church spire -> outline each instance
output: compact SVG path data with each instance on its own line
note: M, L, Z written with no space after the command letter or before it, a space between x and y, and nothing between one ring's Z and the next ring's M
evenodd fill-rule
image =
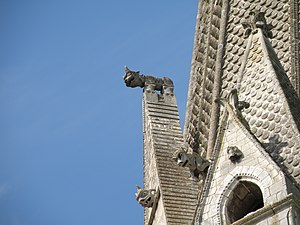
M212 147L215 143L216 137L215 133L218 126L219 111L215 101L218 96L214 93L220 93L220 97L226 97L232 89L239 88L240 71L243 66L243 55L247 48L247 39L245 35L249 35L249 31L255 28L251 24L251 18L256 19L264 15L265 21L265 25L261 25L269 38L272 37L271 44L293 88L295 93L299 95L300 70L299 49L300 44L299 37L299 29L300 25L299 12L299 1L280 0L244 1L235 0L231 1L225 0L221 1L209 0L200 0L195 37L191 72L184 132L185 139L191 147L198 146L198 151L209 158ZM243 27L248 20L248 29ZM217 85L220 79L221 81L221 88ZM254 16L253 12L261 12ZM272 29L271 33L267 33Z

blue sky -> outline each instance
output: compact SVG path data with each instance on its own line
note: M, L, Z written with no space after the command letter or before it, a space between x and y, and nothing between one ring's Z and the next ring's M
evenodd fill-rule
M197 8L197 0L184 1L102 0L25 0L2 0L0 4L0 104L0 225L78 225L123 224L138 225L143 224L143 209L135 200L135 184L143 186L142 155L142 110L141 106L142 90L126 88L122 79L125 65L144 74L150 74L158 77L168 76L173 79L182 123L184 118Z

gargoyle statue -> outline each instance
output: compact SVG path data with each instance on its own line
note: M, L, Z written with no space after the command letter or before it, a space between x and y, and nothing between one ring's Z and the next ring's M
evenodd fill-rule
M192 177L197 179L198 181L200 173L205 171L208 166L210 165L210 161L207 160L201 157L198 153L194 152L191 154L192 153L188 153L181 148L174 153L172 158L175 160L178 165L184 167L188 167L191 173L191 175Z
M152 92L156 90L161 92L161 94L173 94L174 87L173 82L170 78L165 77L161 78L156 78L152 76L145 75L141 75L139 71L133 71L125 67L125 74L123 77L123 79L127 87L139 87L144 88L145 91L149 91Z
M137 188L137 193L135 194L137 202L140 204L144 207L148 207L148 208L152 207L155 199L156 190L155 189L145 190L138 186L136 186Z
M247 102L243 101L239 101L238 94L237 95L237 90L235 89L233 89L230 93L228 97L230 104L235 107L235 109L239 110L240 111L244 109L245 107L246 109L250 107L250 104Z
M245 30L244 35L246 37L247 37L252 33L256 33L258 28L262 29L264 35L269 38L272 38L272 33L271 29L274 28L273 25L269 24L267 24L264 12L257 11L253 11L249 13L250 17L250 19L246 21L242 22L242 24Z
M243 156L243 153L235 146L229 146L227 149L228 156L230 160L234 163L238 162Z

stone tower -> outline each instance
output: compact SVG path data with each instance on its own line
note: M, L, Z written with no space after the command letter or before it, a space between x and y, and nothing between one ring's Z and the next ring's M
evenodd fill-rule
M173 82L168 78L158 78L142 75L127 68L124 79L127 86L144 88L143 101L144 156L144 188L138 188L136 198L141 205L145 207L145 224L201 224L205 225L224 224L296 224L300 224L300 54L300 4L299 0L200 0L199 4L184 130L184 135L181 131L175 96L173 92Z

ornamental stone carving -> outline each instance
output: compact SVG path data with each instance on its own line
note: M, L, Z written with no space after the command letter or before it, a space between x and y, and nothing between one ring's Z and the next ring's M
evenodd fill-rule
M137 193L135 194L137 202L140 204L144 207L145 207L149 208L153 206L155 199L156 190L154 189L147 190L140 188L142 187L136 186L137 188Z
M228 158L232 161L231 162L235 163L240 161L243 156L243 155L242 151L237 148L239 147L233 146L229 146L227 149Z
M209 166L211 162L203 158L197 153L195 152L191 153L187 153L184 149L184 147L181 147L180 149L174 152L173 156L173 160L175 160L177 164L178 165L182 167L188 167L190 171L192 178L199 179L199 177L200 173L205 171Z
M249 124L248 123L245 119L242 113L242 110L250 107L250 103L249 103L245 101L240 101L238 96L237 89L233 89L226 98L218 98L214 101L219 104L220 104L224 107L227 112L231 112L230 114L236 116L234 117L238 118L241 123L249 130L250 130Z
M125 67L125 74L123 77L123 79L127 87L131 87L132 88L136 87L140 87L144 89L144 91L154 92L155 91L160 91L162 95L163 94L173 94L173 91L174 87L173 82L170 78L166 77L160 78L152 77L154 76L143 75L138 71L133 71Z
M230 104L235 107L235 109L240 111L246 108L246 109L250 107L250 104L249 103L244 101L240 101L238 97L237 90L235 89L233 89L230 93L228 97L228 99Z
M269 38L272 38L272 34L271 29L274 27L270 24L267 24L264 12L257 11L253 11L249 13L250 17L247 21L242 22L242 24L245 30L244 35L245 37L249 37L251 33L256 33L257 31L257 29L262 29L264 35Z

